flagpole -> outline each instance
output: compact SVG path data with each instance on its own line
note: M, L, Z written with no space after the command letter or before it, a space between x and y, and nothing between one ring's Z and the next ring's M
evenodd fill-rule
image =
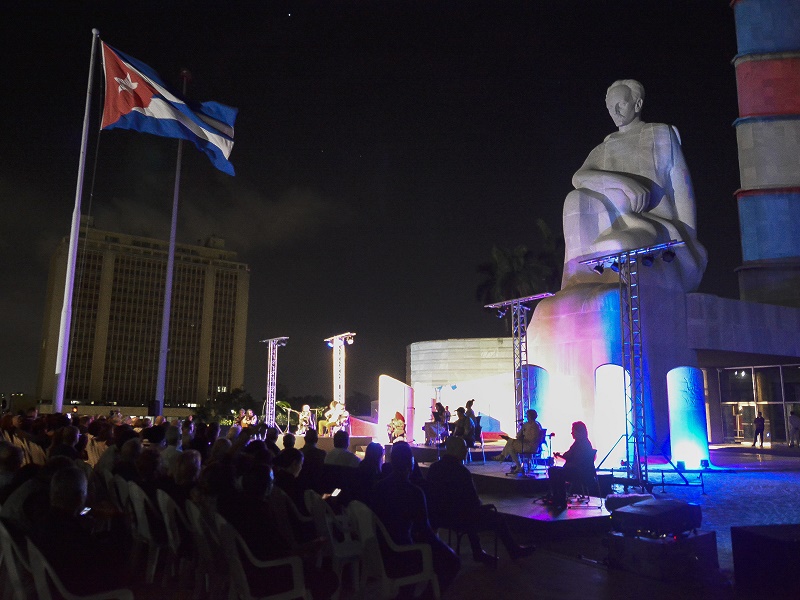
M154 416L162 416L164 406L169 334L175 253L178 206L182 160L183 139L179 139L178 143L171 224L164 298L164 304L162 316L162 328L160 344L156 394L153 408ZM192 75L184 68L180 74L183 81L182 92L185 98L187 91L187 85Z
M89 73L86 98L75 200L70 235L65 282L64 298L62 307L55 374L55 387L53 401L53 412L58 413L62 412L64 398L70 336L75 272L80 225L82 199L87 147L93 79L97 42L99 38L99 33L98 29L92 29L92 40Z

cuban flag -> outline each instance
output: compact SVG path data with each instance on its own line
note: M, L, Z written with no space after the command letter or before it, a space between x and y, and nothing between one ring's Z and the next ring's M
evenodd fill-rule
M189 140L208 156L215 167L230 175L234 175L234 169L229 160L233 145L233 126L238 110L215 102L189 103L165 86L156 72L143 63L102 43L106 90L102 125L102 129L128 129L160 136Z

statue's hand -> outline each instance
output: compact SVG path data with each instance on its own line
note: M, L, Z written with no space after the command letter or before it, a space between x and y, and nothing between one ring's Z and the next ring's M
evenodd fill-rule
M650 189L634 179L628 178L617 180L615 187L611 187L606 190L607 195L610 193L621 193L626 199L631 211L638 214L643 212L647 209L650 199Z

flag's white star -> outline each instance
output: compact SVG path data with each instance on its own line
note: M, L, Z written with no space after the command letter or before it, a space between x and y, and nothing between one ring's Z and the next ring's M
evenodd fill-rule
M138 83L132 81L129 73L127 72L125 80L117 77L114 78L119 85L118 93L124 90L132 93L135 88L138 87Z

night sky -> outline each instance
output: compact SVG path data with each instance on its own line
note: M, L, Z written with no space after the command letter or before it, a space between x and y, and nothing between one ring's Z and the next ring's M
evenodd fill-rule
M539 216L560 233L562 205L574 174L592 148L615 129L604 105L605 89L617 78L636 78L645 85L644 121L673 123L680 130L698 201L699 238L709 251L709 265L700 291L735 298L741 250L734 193L739 181L734 121L737 116L734 58L736 47L733 12L727 0L451 1L152 1L10 2L1 22L4 143L0 174L3 285L0 295L0 391L35 393L49 260L58 239L70 233L93 26L104 42L148 64L177 89L181 67L193 72L188 96L200 101L213 100L239 108L232 159L237 177L224 175L190 145L184 151L178 242L194 243L216 233L251 269L245 388L257 397L265 394L266 346L259 339L288 335L289 345L279 351L278 383L291 395L331 394L331 352L322 339L348 330L358 333L347 351L347 390L377 397L379 374L405 379L406 345L419 340L506 335L503 323L483 310L474 293L481 280L475 267L488 260L492 246L536 245L535 220ZM96 89L83 212L94 215L96 227L168 239L177 141L118 130L98 133L102 92Z

